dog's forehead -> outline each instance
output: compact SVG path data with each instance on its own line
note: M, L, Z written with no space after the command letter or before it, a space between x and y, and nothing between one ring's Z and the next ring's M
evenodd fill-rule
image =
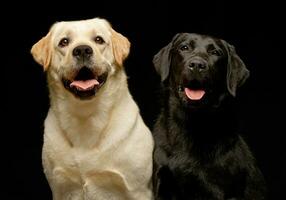
M181 34L180 36L175 43L178 44L187 42L188 43L192 43L196 46L208 46L212 44L212 45L217 46L217 44L218 40L212 37L207 35L203 35L194 33L184 33L186 34Z
M110 32L111 27L107 21L102 19L95 18L95 19L84 20L76 21L65 21L56 23L53 31L55 36L65 34L71 34L76 35L80 34L81 35L93 33L96 33L104 35L111 35L111 30Z
M196 44L199 46L207 46L211 44L216 46L216 40L212 37L207 35L203 35L194 34L190 35L190 40L193 40L195 43Z

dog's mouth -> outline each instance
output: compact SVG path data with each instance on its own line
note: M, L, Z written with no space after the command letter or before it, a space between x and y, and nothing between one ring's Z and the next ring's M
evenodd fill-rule
M184 88L184 92L187 98L191 101L198 101L202 100L205 96L206 94L206 90L207 90L205 86L200 82L196 80L192 80L194 81L190 81L187 85L186 83L183 88Z
M72 79L67 79L63 78L62 81L64 85L65 88L81 99L88 99L92 98L105 82L107 78L107 72L100 75L98 75L90 69L89 68L84 66L76 73L74 78Z
M184 91L187 97L191 100L198 101L196 100L201 100L205 94L205 90L201 89L194 89L188 88L184 88Z

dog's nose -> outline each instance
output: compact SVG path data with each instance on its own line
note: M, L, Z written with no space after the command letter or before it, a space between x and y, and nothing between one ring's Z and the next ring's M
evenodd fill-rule
M87 45L81 45L79 46L78 46L74 48L72 53L74 57L76 57L78 59L84 58L88 58L91 57L92 53L93 55L93 51L91 47Z
M207 63L203 61L199 60L192 60L194 61L190 62L189 67L192 71L193 70L195 69L199 71L203 71L207 69Z

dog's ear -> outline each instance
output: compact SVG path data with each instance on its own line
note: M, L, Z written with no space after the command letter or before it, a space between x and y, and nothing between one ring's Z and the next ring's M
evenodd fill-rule
M123 64L123 61L126 59L129 54L131 44L130 43L128 39L121 34L112 29L111 28L112 38L112 44L113 52L116 63L120 66L124 65Z
M153 58L153 63L155 68L157 72L161 77L161 80L162 82L166 80L169 74L170 67L171 63L171 49L172 51L174 41L177 39L180 34L176 34L173 38L171 42L166 46L161 49Z
M244 63L237 54L235 50L235 47L231 45L224 41L223 42L225 45L227 52L228 56L227 73L226 82L227 80L227 88L229 92L232 96L236 96L236 92L237 88L241 86L246 80L249 76L249 71L246 67Z
M49 32L46 36L41 39L36 43L33 46L31 50L31 53L36 62L43 66L44 70L47 70L48 66L49 67L51 60L52 51L51 44L51 32Z

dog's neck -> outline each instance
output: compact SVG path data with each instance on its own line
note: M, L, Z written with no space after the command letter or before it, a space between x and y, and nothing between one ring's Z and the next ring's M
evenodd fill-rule
M120 104L124 100L129 97L127 82L125 72L121 70L109 77L106 82L92 100L80 100L75 97L61 85L52 85L53 81L48 79L50 92L50 100L51 104L50 111L54 114L57 119L58 125L66 135L65 136L72 145L83 144L90 147L99 141L108 125L116 104ZM116 78L116 82L112 80ZM118 83L119 80L122 83Z
M164 111L166 115L170 121L165 123L169 126L177 126L175 127L168 127L168 132L169 137L171 142L175 145L183 145L181 144L175 144L181 141L188 140L185 144L191 144L190 148L199 148L199 151L206 151L211 150L216 147L219 143L223 142L227 142L231 141L235 137L237 137L236 133L238 126L238 120L236 119L235 108L233 104L233 98L230 97L223 100L220 106L215 108L197 109L187 108L183 106L179 101L173 99L177 97L171 95L167 103L169 108ZM175 135L178 137L178 133L176 134L172 134L170 131L173 130L180 130L180 134L182 134L180 139L172 138L172 135Z

